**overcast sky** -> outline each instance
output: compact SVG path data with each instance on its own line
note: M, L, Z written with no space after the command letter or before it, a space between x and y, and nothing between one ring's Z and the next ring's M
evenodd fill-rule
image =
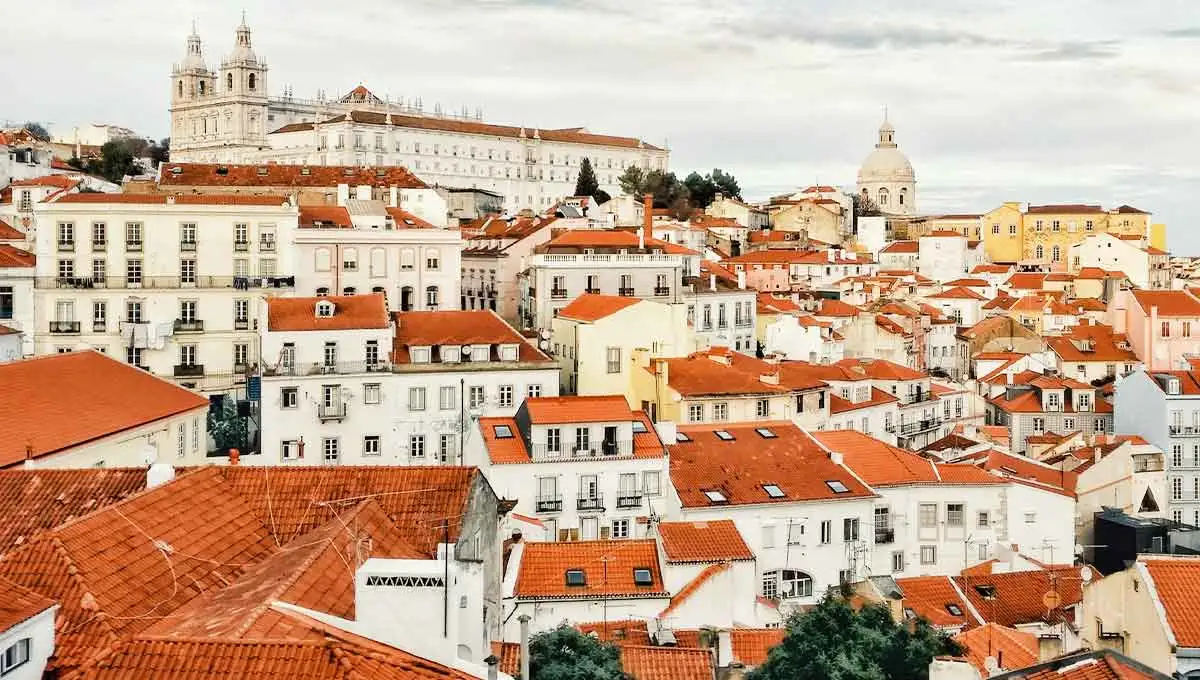
M257 54L270 65L268 81L273 95L289 85L297 97L341 93L362 82L378 95L443 103L448 108L481 107L488 121L543 127L577 126L669 144L675 172L720 167L737 175L749 199L819 182L852 187L858 165L872 147L885 104L918 177L918 208L923 212L983 212L1004 201L1130 203L1168 223L1173 251L1200 255L1200 231L1189 221L1200 186L1200 3L1196 0L875 0L718 2L707 0L367 0L346 3L310 0L109 0L44 0L26 3L0 29L0 118L46 121L56 127L92 121L124 125L156 138L168 134L169 65L184 56L185 39L195 18L210 64L229 51L244 7Z

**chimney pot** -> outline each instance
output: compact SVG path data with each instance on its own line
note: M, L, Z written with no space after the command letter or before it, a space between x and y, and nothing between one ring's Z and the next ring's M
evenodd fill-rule
M646 193L643 197L643 221L642 238L647 242L652 238L653 220L653 194Z
M237 448L231 448L229 451L229 463L231 466L235 466L239 464L240 452Z

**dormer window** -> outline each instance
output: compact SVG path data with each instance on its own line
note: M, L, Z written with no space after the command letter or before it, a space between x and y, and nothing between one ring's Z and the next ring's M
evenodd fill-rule
M319 318L329 318L334 316L335 306L332 302L326 300L322 300L317 302L315 307L316 311L316 316Z
M1180 394L1180 382L1178 378L1172 377L1167 380L1167 390L1168 394L1175 395Z
M644 422L640 420L633 420L632 423L632 431L636 434L643 434L648 431L646 426Z
M736 438L729 432L725 430L716 430L714 432L715 436L723 441L732 441Z
M568 569L565 573L565 582L568 587L582 587L586 586L586 577L585 572L581 569Z
M496 425L494 428L494 435L496 439L508 439L514 437L510 426L506 425Z
M413 363L429 363L431 359L430 358L431 351L429 347L418 347L416 348L410 348L410 358Z
M518 347L515 345L501 345L499 348L499 356L502 361L516 361L518 357Z
M462 356L460 346L441 346L441 360L445 363L456 363L460 361Z

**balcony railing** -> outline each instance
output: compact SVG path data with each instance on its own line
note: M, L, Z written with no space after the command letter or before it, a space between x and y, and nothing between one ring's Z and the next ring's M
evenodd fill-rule
M1135 458L1133 463L1134 473L1159 472L1163 471L1163 461L1160 459Z
M336 420L340 421L346 417L347 411L347 403L340 403L328 405L323 403L318 405L318 417L321 422Z
M593 495L582 495L577 498L577 511L601 511L605 510L602 494L597 494Z
M631 509L638 508L642 505L643 494L639 491L629 491L619 491L617 497L616 505L618 509Z
M197 247L197 241L180 241L180 250L186 252L192 252L196 251Z
M81 322L77 321L52 321L50 323L50 333L55 334L79 334L81 330Z
M143 241L126 241L126 252L141 252L143 249Z
M99 320L95 320L93 323L93 332L102 333L107 331L107 325L105 321Z
M173 375L176 377L202 377L204 374L204 366L200 364L178 364L174 366Z
M259 246L259 250L263 252L275 252L276 248L276 245L274 241L260 241Z
M630 287L619 287L618 290L618 294L621 296L631 297L634 296L634 288Z
M234 241L234 250L238 252L245 252L249 250L249 241Z
M247 276L197 276L192 278L194 282L186 282L179 276L144 276L138 277L116 276L106 277L37 277L34 284L38 288L78 289L168 289L191 288L214 289L228 288L242 290L280 288L293 288L295 283L294 277L274 276L251 277Z
M888 529L876 528L874 533L875 537L875 544L890 544L895 542L895 533L894 529Z
M386 362L353 361L355 362L316 363L306 364L280 364L276 366L265 366L263 370L263 376L301 376L324 375L336 375L366 373L382 373L391 371L391 364Z
M535 511L538 513L552 513L561 512L563 504L561 495L553 496L540 496L536 498L535 505Z
M585 293L592 294L600 294L600 287L585 287Z
M1200 436L1200 427L1194 426L1173 425L1169 425L1168 429L1171 436Z
M60 252L73 252L75 249L75 241L57 241L57 250Z
M654 289L654 296L668 296L670 293L670 287L657 287L657 285Z
M176 319L173 326L175 333L200 333L204 332L204 321L195 319Z
M91 248L93 252L103 252L107 250L107 242L103 240L99 241L93 241Z
M900 427L900 435L911 435L923 432L937 428L943 422L938 418L932 418L916 421L903 423Z
M565 299L568 295L567 289L551 289L551 299Z
M233 323L234 330L249 330L249 319L235 319Z

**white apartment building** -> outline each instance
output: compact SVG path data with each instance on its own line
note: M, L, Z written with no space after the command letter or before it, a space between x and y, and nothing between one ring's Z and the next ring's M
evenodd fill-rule
M1023 454L1027 447L1027 436L1049 433L1062 434L1076 432L1091 434L1105 434L1113 431L1114 405L1102 398L1096 387L1073 379L1040 375L1027 371L1012 377L1004 387L1004 393L988 398L985 416L988 424L1006 426L1009 431L1012 452Z
M534 249L551 238L551 225L557 222L557 218L534 216L506 220L490 217L482 226L478 235L468 238L462 252L461 309L490 309L510 323L519 323L518 312L521 302L520 275Z
M35 256L30 252L6 243L0 243L0 325L11 330L5 334L18 337L15 358L32 355L34 351L34 337L35 331L34 308Z
M1165 508L1167 516L1176 521L1200 525L1200 381L1194 373L1186 371L1158 371L1151 373L1139 370L1117 379L1114 396L1114 433L1120 435L1138 435L1164 452L1167 490Z
M566 232L536 248L521 279L522 299L519 317L524 327L548 331L557 312L582 292L645 298L663 302L682 302L684 277L698 276L701 253L625 231L603 230L577 230Z
M299 209L282 196L239 196L75 193L58 195L34 207L37 221L34 352L43 354L89 347L198 389L222 391L233 387L258 360L253 314L256 299L291 293L295 280L294 239Z
M1090 234L1070 247L1070 256L1067 269L1072 273L1078 273L1082 268L1092 267L1124 273L1132 284L1140 288L1151 289L1170 289L1172 277L1168 252L1149 246L1142 237L1109 233Z
M296 165L406 166L438 185L489 190L504 195L506 210L546 208L563 198L572 195L582 158L589 157L601 188L613 196L620 193L618 178L627 167L668 170L669 151L635 138L595 134L578 127L548 129L483 123L481 114L449 114L437 106L428 111L420 101L384 101L361 85L337 100L298 99L286 88L281 97L268 94L268 66L252 49L250 28L243 22L236 30L234 48L217 70L206 64L199 35L189 35L184 60L172 68L171 87L172 149L175 160L196 162L273 163Z
M539 520L549 540L583 540L645 538L648 526L637 518L664 514L668 472L665 447L645 413L631 411L623 395L526 398L513 417L480 418L464 463L481 467L498 496L518 500L514 512ZM667 423L668 435L675 432Z
M697 347L729 347L735 351L753 354L757 348L755 333L757 325L757 292L746 288L744 274L732 281L712 273L699 277L686 281L682 288L681 299L686 306L688 324L694 334Z
M380 201L351 199L343 206L301 207L295 241L298 265L296 288L303 295L351 295L370 292L384 293L390 311L459 309L460 299L462 237L458 230L440 229L408 212Z
M0 189L15 181L48 175L51 170L52 154L48 144L24 130L0 129Z
M921 236L917 239L918 247L918 273L936 281L945 282L963 277L983 262L983 251L978 241L971 242L966 235L951 230L937 230Z
M397 465L460 464L475 418L513 415L522 396L558 395L557 365L490 311L418 311L397 313L389 317L381 294L267 300L266 322L262 338L263 366L262 397L262 465L346 464L351 465Z

